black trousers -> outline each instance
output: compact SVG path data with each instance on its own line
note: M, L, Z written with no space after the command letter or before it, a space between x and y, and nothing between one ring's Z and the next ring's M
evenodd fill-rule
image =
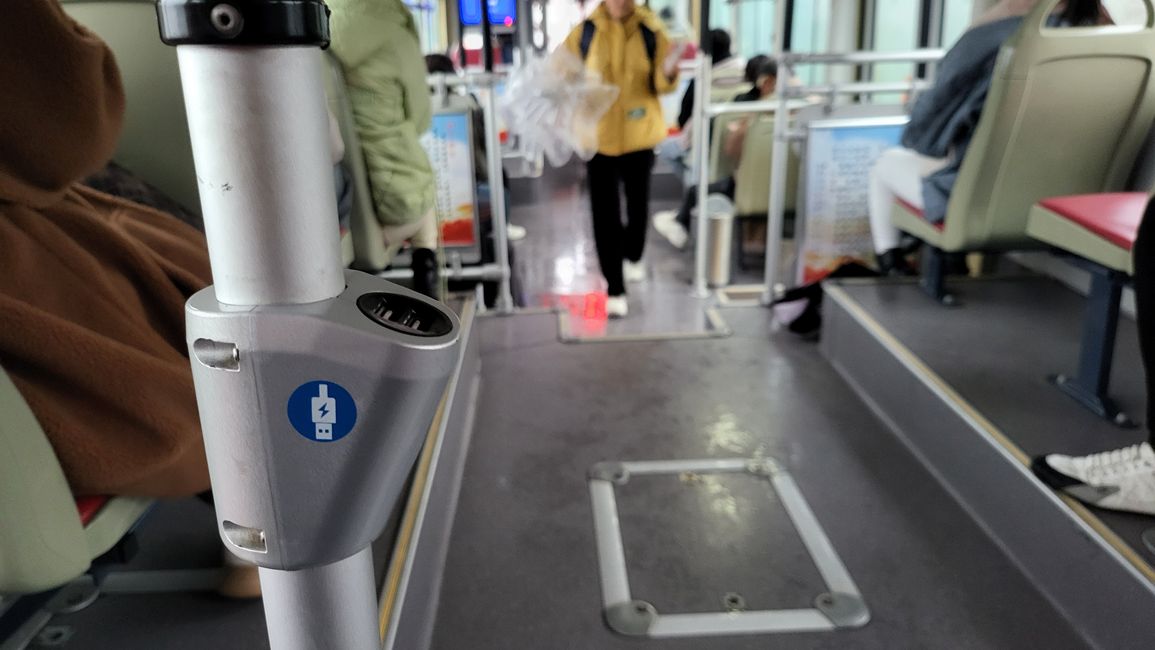
M609 296L625 295L622 260L639 261L643 255L648 224L651 175L655 157L652 149L615 156L597 155L587 163L587 174L591 204L594 237L601 271L606 279ZM621 210L621 194L619 187L624 188L627 220L623 225Z
M1146 377L1147 418L1146 423L1151 444L1155 446L1155 201L1151 201L1148 205L1133 248L1134 284L1140 350Z
M677 215L677 221L688 231L690 230L692 210L696 207L698 186L694 185L687 190L681 207ZM721 194L732 200L735 198L736 184L734 177L730 176L708 184L707 189L707 194Z

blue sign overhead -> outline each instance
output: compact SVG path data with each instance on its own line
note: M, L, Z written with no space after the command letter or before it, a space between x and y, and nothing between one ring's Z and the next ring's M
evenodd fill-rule
M516 21L517 16L516 5L516 0L487 0L490 23L495 26L503 26L511 27ZM462 24L468 26L481 25L481 0L458 0L459 16Z
M355 402L349 392L336 383L325 381L311 381L300 386L292 393L287 404L287 413L289 421L299 434L310 440L318 442L331 442L339 440L349 434L356 423L357 413Z

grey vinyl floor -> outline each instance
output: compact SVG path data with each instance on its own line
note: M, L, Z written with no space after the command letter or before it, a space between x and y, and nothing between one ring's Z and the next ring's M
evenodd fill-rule
M547 314L481 320L483 377L478 414L447 561L434 639L436 650L675 648L1078 648L1083 643L924 469L870 413L821 357L816 347L774 330L765 309L726 309L735 336L724 339L567 345L557 342L555 320ZM599 461L749 457L774 456L791 472L862 592L875 618L865 629L837 632L638 641L611 633L603 623L587 469ZM666 612L720 611L725 593L740 593L751 607L803 607L822 589L820 579L774 497L758 486L741 480L691 481L653 476L619 488L620 515L632 589Z

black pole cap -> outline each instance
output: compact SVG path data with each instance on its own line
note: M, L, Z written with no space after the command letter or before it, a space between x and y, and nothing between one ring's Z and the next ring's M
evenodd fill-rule
M325 48L329 45L328 9L322 0L157 0L157 12L162 42L171 45L221 45L276 46L303 45Z

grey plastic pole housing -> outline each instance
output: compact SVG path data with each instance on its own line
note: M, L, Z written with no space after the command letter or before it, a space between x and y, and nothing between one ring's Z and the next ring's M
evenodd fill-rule
M269 569L296 570L337 562L365 549L379 536L409 474L454 367L460 327L457 317L447 307L393 283L359 272L345 271L346 290L335 298L307 304L240 307L219 304L212 286L196 294L186 303L187 335L220 532L227 547L241 558Z

